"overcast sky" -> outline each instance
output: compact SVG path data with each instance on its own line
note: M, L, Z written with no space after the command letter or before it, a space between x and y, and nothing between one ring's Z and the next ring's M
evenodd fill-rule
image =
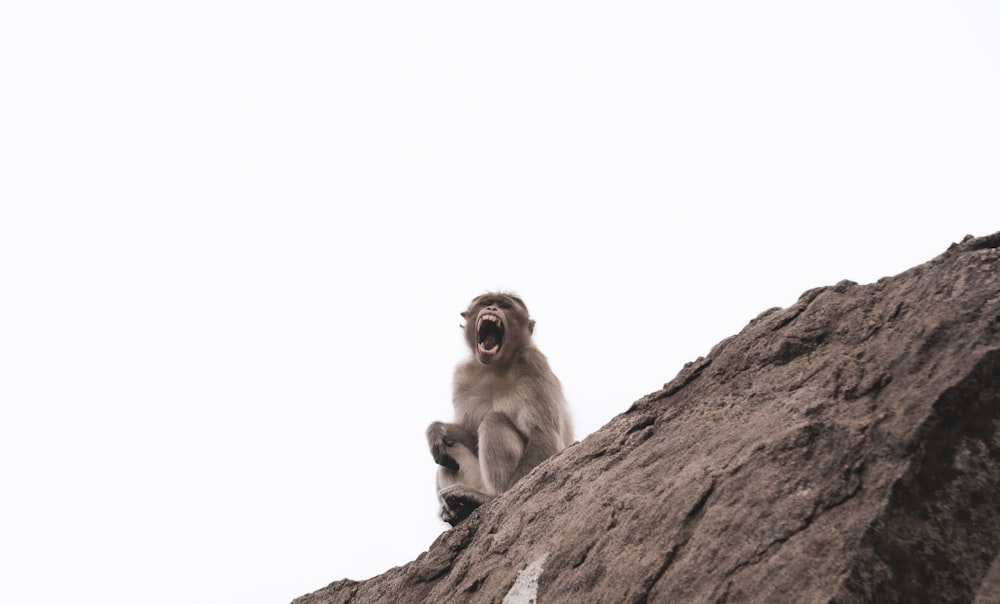
M994 2L225 2L58 2L15 0L0 7L0 601L281 603L344 577L363 579L416 558L441 532L424 430L429 421L451 418L451 370L464 356L459 313L476 294L499 287L520 292L537 322L536 340L564 385L581 440L768 307L791 305L804 290L846 279L867 283L928 260L967 235L1000 231L1000 5Z

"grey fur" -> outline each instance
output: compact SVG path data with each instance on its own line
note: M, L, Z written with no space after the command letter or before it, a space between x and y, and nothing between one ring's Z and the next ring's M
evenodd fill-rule
M437 484L443 519L455 526L477 507L499 495L541 462L573 442L571 421L559 381L550 368L545 357L531 340L534 325L522 300L514 295L495 292L476 297L462 316L466 319L465 338L473 355L456 367L453 386L454 423L434 422L426 429L430 450L438 466ZM477 329L484 315L490 315L491 329L497 324L502 325L498 336L484 345Z

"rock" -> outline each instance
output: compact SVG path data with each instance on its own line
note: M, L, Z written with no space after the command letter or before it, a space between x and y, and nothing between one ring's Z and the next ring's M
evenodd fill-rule
M512 489L442 535L415 561L363 582L343 580L295 600L296 604L347 602L839 602L999 602L1000 593L1000 235L967 239L926 264L866 286L847 281L808 291L790 308L768 310L682 371L660 391L644 397L597 432L539 466Z

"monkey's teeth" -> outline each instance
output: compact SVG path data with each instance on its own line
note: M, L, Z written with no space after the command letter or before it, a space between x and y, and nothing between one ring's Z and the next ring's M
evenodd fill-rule
M503 321L500 316L492 314L483 314L477 318L476 334L477 348L480 353L485 355L492 356L498 354L502 346L504 334L504 328Z
M494 315L484 315L479 318L477 324L477 330L482 327L482 326L485 321L489 321L499 327L503 326L500 318Z

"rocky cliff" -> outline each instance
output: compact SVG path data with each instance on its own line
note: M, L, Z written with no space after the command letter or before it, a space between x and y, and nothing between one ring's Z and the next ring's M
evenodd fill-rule
M1000 235L967 239L928 263L868 285L845 282L808 291L790 308L765 310L741 331L686 367L661 390L642 399L597 432L543 464L505 494L441 536L415 561L363 582L343 580L295 600L296 604L355 602L976 602L1000 602Z

